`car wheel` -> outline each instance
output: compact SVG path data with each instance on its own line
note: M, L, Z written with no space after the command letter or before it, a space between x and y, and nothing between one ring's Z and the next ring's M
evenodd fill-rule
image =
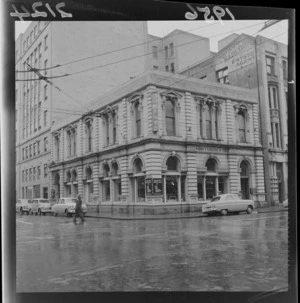
M54 212L54 213L55 218L58 214L57 212Z
M39 208L38 213L41 217L42 213L40 209Z
M69 213L67 209L65 211L65 216L68 217L69 217Z
M224 210L221 210L221 214L223 215L227 215L228 211L226 209L222 209Z
M247 209L247 213L250 214L253 212L253 207L249 205Z

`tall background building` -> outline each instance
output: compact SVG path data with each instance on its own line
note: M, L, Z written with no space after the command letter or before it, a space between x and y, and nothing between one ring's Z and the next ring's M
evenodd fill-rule
M258 94L260 129L261 129L260 138L264 151L265 183L267 201L272 204L281 202L287 198L288 194L287 190L288 178L288 143L287 120L287 68L288 64L287 51L287 45L259 36L254 37L243 34L239 35L233 34L219 41L219 52L183 71L182 74L208 81L217 82L251 89Z

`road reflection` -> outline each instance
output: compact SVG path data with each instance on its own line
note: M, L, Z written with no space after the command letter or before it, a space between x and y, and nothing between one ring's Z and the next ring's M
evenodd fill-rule
M74 224L69 218L42 217L30 216L22 218L23 223L17 221L17 292L103 291L266 291L287 285L287 263L288 259L287 248L287 213L276 214L260 214L218 217L162 220L130 220L88 219L82 224Z

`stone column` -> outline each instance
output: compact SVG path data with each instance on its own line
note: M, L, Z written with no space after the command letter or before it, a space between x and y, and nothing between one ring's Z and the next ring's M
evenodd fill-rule
M181 202L181 176L179 176L177 177L177 181L178 195L178 202Z
M93 191L94 197L99 197L99 180L98 182L99 178L99 166L98 161L97 163L93 165Z
M60 193L60 197L66 196L65 195L64 188L65 190L64 181L64 171L62 168L59 172L60 179L59 183Z
M203 198L205 202L206 200L206 176L203 176Z
M212 135L212 139L214 140L218 139L216 137L216 106L214 103L211 107L211 125Z
M93 145L94 149L92 150L97 151L99 151L99 126L100 122L98 117L96 117L95 119L94 117L93 124L93 128L94 132L93 136L94 146Z
M78 194L80 194L83 198L83 191L84 193L83 184L83 170L82 166L78 166L77 174L78 186Z
M83 122L81 118L78 125L78 140L79 138L78 147L78 151L79 149L78 155L81 156L83 155L84 143L83 126Z
M226 120L227 136L227 140L229 144L232 144L233 142L233 133L234 131L233 126L235 125L234 121L234 117L232 113L232 107L231 100L228 100L228 98L225 102L225 106L226 110L225 114Z
M163 198L164 201L162 202L167 202L166 186L166 177L168 176L164 175L163 178L163 194L164 200Z
M218 134L217 138L218 140L222 140L223 139L222 128L222 111L221 104L219 103L216 110L217 118L217 134Z
M208 138L206 136L206 115L208 114L209 108L207 104L203 101L202 106L202 138L204 139Z

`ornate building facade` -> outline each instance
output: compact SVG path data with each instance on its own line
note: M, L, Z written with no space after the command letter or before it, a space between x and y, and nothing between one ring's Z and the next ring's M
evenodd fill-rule
M75 196L79 193L83 195L83 199L86 203L108 208L124 205L132 206L137 205L200 205L215 195L222 193L236 193L245 198L250 198L257 202L265 202L263 153L259 138L258 104L257 95L249 90L217 83L205 83L197 79L187 79L182 76L171 75L161 72L148 72L91 104L91 111L76 119L68 118L52 125L51 136L50 191L52 200L64 196Z

